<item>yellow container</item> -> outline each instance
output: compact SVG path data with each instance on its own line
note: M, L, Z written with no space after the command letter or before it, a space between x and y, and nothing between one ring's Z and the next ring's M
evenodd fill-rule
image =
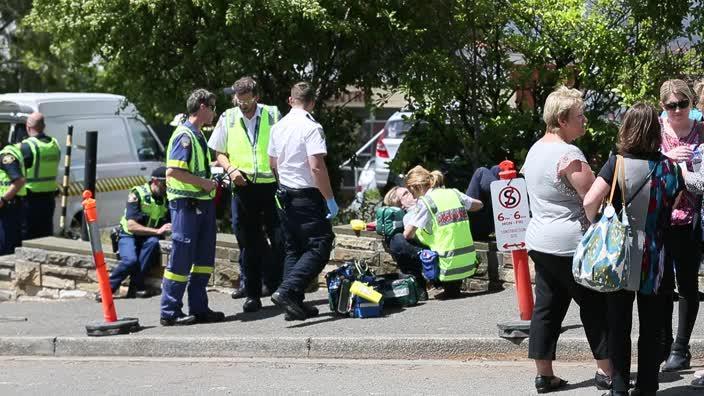
M350 223L352 230L359 232L360 231L365 230L366 226L365 222L361 220L355 219L350 221Z
M378 304L382 298L382 294L365 284L359 281L354 281L351 286L350 291L352 294L360 297L368 301Z

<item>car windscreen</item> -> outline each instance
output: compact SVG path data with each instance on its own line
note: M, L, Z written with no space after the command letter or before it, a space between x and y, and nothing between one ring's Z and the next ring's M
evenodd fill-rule
M389 120L386 125L387 137L392 138L400 138L404 136L411 128L413 124L411 121L401 120Z
M164 153L161 147L156 140L156 138L151 133L148 127L141 121L135 118L128 118L127 120L131 131L140 161L164 161Z

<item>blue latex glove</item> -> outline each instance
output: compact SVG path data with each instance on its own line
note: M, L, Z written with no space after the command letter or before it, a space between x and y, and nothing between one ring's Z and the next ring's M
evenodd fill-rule
M338 214L339 210L339 208L334 198L330 198L332 199L327 199L326 202L328 209L329 212L325 219L331 220Z

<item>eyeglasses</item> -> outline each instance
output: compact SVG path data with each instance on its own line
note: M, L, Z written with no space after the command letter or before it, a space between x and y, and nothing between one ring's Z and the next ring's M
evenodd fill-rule
M216 110L216 105L214 104L206 104L207 107L211 109L211 111L215 112Z
M689 107L691 102L687 99L683 99L683 100L676 102L665 103L664 106L667 110L673 111L679 108L680 109L685 109Z
M256 102L256 99L254 98L247 100L241 100L235 97L234 99L233 97L233 103L236 105L242 105L247 106Z

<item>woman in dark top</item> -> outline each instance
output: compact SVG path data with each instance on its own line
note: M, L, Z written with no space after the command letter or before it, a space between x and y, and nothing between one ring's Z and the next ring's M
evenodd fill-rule
M639 103L628 109L618 133L618 153L623 156L624 172L616 187L613 205L618 215L623 207L622 188L627 205L628 220L632 228L632 237L625 242L630 244L630 275L627 279L625 289L616 292L606 293L609 334L609 354L613 367L611 395L628 395L631 357L631 334L633 301L637 297L639 314L638 369L635 393L641 395L654 395L658 387L658 372L662 353L659 348L659 337L662 332L662 319L666 306L667 294L659 293L661 283L668 270L664 264L664 233L670 226L672 207L677 196L685 186L679 167L659 152L662 137L657 112L654 107ZM616 156L612 155L603 167L584 200L585 213L590 220L594 221L601 203L610 192L612 180L615 176Z

